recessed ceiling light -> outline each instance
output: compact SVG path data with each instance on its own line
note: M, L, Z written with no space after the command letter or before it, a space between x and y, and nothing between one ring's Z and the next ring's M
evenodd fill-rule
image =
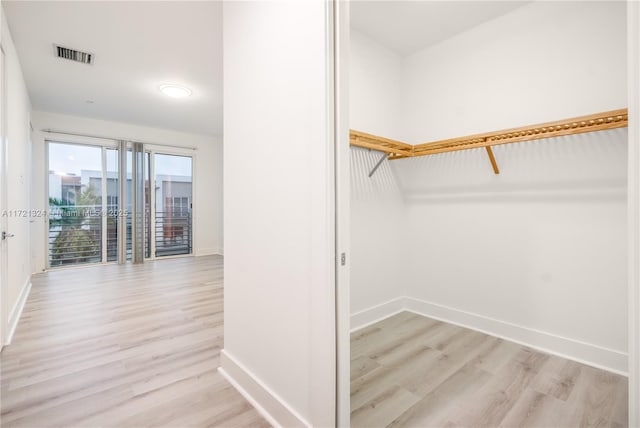
M172 84L164 84L159 87L161 92L170 97L175 98L184 98L189 96L193 93L191 90L183 86Z

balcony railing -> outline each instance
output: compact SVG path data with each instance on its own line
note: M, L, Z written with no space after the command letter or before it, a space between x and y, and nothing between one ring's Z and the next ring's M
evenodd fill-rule
M49 265L53 267L78 264L97 263L103 261L103 246L102 241L103 225L102 220L103 212L100 207L88 206L65 206L50 206L49 232L48 236L49 250ZM151 257L151 239L155 240L155 257L188 254L192 253L192 221L190 213L161 212L155 212L155 224L153 229L150 224L150 212L146 211L146 224L145 257ZM106 243L106 261L117 261L117 240L118 232L117 207L110 207L104 212L107 218ZM131 217L127 216L126 236L127 258L131 259L131 240L132 236L131 223Z
M188 254L192 253L192 221L190 213L160 212L155 212L155 225L152 236L155 241L155 247L156 257L175 255ZM150 236L148 227L146 236Z
M64 205L62 206L51 206L49 212L49 263L51 267L73 264L92 263L102 261L102 232L101 209L91 206L74 206Z

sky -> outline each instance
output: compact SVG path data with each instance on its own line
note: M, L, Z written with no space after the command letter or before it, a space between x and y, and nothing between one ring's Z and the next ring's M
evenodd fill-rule
M53 143L49 143L49 170L54 171L59 174L70 174L81 175L81 170L96 170L100 171L102 169L101 152L101 148L96 146L88 146L72 144ZM157 175L170 175L191 176L192 172L192 161L191 157L159 154L155 154L155 167ZM107 150L107 167L108 171L117 171L117 152L114 148ZM128 169L130 169L130 162L128 162Z

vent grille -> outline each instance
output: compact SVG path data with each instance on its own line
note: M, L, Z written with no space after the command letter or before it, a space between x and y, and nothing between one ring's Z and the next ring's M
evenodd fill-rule
M90 53L80 51L56 45L54 45L57 57L78 62L91 65L93 63L94 55Z

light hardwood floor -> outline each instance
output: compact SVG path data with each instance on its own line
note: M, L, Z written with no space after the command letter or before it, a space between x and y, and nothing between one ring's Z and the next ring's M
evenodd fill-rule
M556 427L627 427L627 378L551 355L545 354L511 342L407 312L404 312L351 334L351 421L353 427Z
M32 289L12 343L1 353L1 407L0 426L5 427L78 427L109 426L117 427L162 426L269 427L267 423L253 408L217 371L220 350L223 345L223 258L218 256L154 261L139 265L111 265L53 271L34 276Z

